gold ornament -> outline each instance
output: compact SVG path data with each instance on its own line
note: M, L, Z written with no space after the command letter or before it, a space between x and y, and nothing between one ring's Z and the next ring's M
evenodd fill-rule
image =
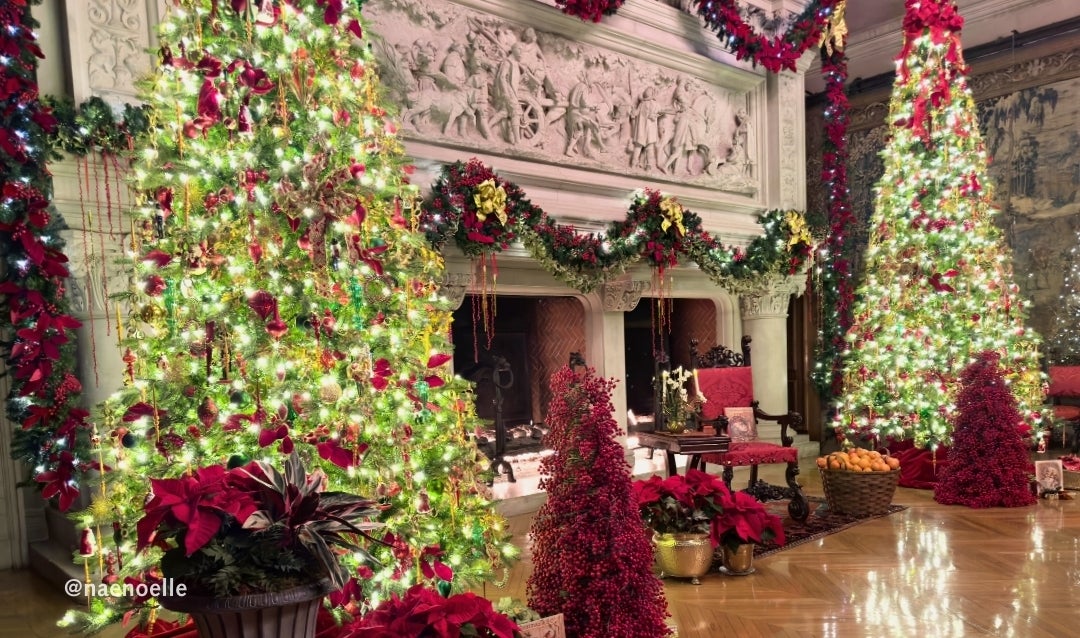
M845 17L846 4L846 0L843 0L837 4L833 13L827 22L822 32L821 40L818 47L824 46L828 55L831 56L834 50L841 51L844 47L844 42L848 34Z
M685 229L683 223L683 214L684 210L681 204L673 197L667 197L662 199L659 205L663 215L663 220L661 224L662 230L666 232L674 225L680 235L685 235Z
M504 226L507 221L506 202L507 196L506 191L501 185L497 185L494 179L488 179L477 186L473 199L477 210L476 215L481 222L485 221L488 215L495 215Z
M323 381L320 390L320 399L326 403L335 403L341 398L343 391L341 386L334 379L327 379Z
M138 312L138 318L147 323L154 323L165 317L165 310L155 304L151 303L141 307Z
M812 237L804 217L796 211L787 211L785 218L785 222L789 231L789 238L787 244L788 249L789 248L802 244L812 245Z

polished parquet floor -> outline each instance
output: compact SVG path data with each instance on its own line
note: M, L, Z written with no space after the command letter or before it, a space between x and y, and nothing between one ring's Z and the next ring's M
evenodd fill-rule
M756 573L740 578L711 573L699 586L677 581L665 581L669 610L682 638L753 637L890 638L987 636L1029 638L1062 638L1080 635L1080 491L1076 500L1041 501L1028 508L976 510L936 504L928 491L900 488L894 500L909 509L755 561ZM0 638L58 638L67 634L54 625L69 603L59 592L28 572L0 572ZM493 600L506 595L523 598L530 566L527 556L513 568L505 587L487 586L483 592ZM822 494L816 469L807 464L801 478L809 494ZM532 518L526 514L509 520L519 542L523 544ZM780 477L766 474L767 480L778 481ZM124 635L108 631L106 638Z

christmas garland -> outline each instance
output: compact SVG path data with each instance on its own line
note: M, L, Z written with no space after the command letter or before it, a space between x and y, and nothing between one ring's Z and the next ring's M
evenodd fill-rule
M565 14L574 16L597 23L605 16L614 15L625 0L555 0Z
M816 359L818 363L812 375L820 396L827 399L840 394L842 382L840 354L846 345L845 335L852 322L852 310L854 303L854 284L848 231L856 222L851 203L847 171L848 156L847 135L849 112L846 89L847 71L845 50L847 34L846 29L833 29L821 50L822 71L826 84L827 105L824 110L825 126L821 178L826 187L829 231L825 244L820 280L820 292L822 299L822 312ZM843 4L838 12L842 20Z
M819 46L828 24L832 22L842 22L841 18L834 19L834 12L843 5L845 0L812 0L794 20L787 32L771 37L760 35L743 18L735 0L698 0L698 13L709 27L716 33L722 44L733 52L738 60L748 59L774 73L785 69L795 71L798 59L812 46Z
M71 101L44 95L42 102L50 108L56 120L56 126L50 136L50 144L56 149L64 151L76 157L84 157L94 153L113 156L122 156L134 149L134 140L146 133L150 127L149 107L145 105L140 106L124 105L121 120L117 120L113 110L104 100L95 95L77 106Z
M92 466L85 453L89 439L86 411L78 407L82 386L74 372L76 361L73 331L81 325L70 313L64 293L69 272L59 233L63 221L49 212L50 177L45 165L49 148L45 137L57 124L49 109L41 103L36 79L37 59L43 57L32 30L35 25L28 10L41 0L0 0L0 141L0 156L3 198L0 202L0 241L7 265L0 289L4 335L9 335L5 360L13 382L8 397L8 418L22 426L14 435L12 456L34 467L34 481L40 485L44 498L58 497L59 508L67 510L79 494L75 483L80 473Z
M602 232L580 233L571 225L560 224L528 200L519 186L502 178L475 157L466 163L458 162L445 167L422 207L420 221L430 243L438 249L453 241L467 256L483 258L506 250L512 241L520 240L538 262L555 277L581 292L589 292L643 258L660 273L678 265L681 257L687 257L720 286L733 291L751 288L758 279L771 274L798 272L812 257L813 241L801 212L772 210L758 217L766 233L754 239L746 248L726 247L701 228L701 218L681 205L676 198L648 189L636 194L624 220L613 221Z

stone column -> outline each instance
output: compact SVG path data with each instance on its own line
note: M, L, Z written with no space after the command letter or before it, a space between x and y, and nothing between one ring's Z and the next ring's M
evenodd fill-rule
M818 52L813 47L797 63L795 72L769 73L766 78L767 96L765 119L767 166L765 177L765 199L769 208L806 210L805 121L805 73L816 58Z
M123 185L123 176L108 173L112 194L107 198L104 192L105 170L99 157L88 159L91 168L81 168L83 160L69 158L51 166L54 176L54 204L69 226L62 234L71 272L67 291L74 316L83 324L78 330L78 375L83 385L83 403L91 409L121 387L125 368L118 343L118 311L126 325L130 310L126 305L119 306L108 296L128 290L129 274L124 265L117 263L130 237L130 192ZM80 173L89 170L93 187L88 187Z
M782 414L788 412L787 349L787 314L791 295L801 296L806 286L806 273L792 276L771 276L757 290L743 294L739 298L744 334L752 337L751 352L755 397L760 403L760 409L773 414Z
M594 295L587 296L584 303L586 311L586 341L588 348L586 362L595 368L598 375L614 378L617 382L612 392L612 404L614 408L614 416L619 425L619 441L624 447L624 455L628 464L633 464L633 450L626 449L627 408L624 321L626 312L634 309L650 285L648 281L618 281L605 283L599 292L599 299Z

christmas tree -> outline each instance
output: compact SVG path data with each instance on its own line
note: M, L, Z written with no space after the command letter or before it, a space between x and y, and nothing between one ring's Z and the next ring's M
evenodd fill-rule
M838 405L837 427L850 438L913 440L917 446L933 448L950 442L958 375L982 350L999 352L1023 419L1036 426L1041 419L1042 381L1038 363L1038 336L1025 326L1028 303L1020 297L1011 271L1011 256L992 220L990 184L986 183L987 156L976 122L975 106L967 80L960 42L962 20L951 0L906 0L905 38L890 104L890 138L883 152L885 172L879 181L867 252L865 281L858 292L843 365L844 394Z
M1080 251L1077 247L1080 243L1080 233L1078 233L1077 240L1069 252L1069 268L1066 272L1061 294L1056 308L1052 336L1048 339L1051 346L1048 356L1052 365L1072 366L1080 365Z
M1036 499L1030 488L1030 480L1033 470L1026 445L1016 424L1020 419L1015 400L1006 385L999 366L1000 356L995 352L984 352L960 376L961 389L957 398L957 416L953 435L954 445L934 487L934 500L944 504L960 504L975 508L994 507L1013 507L1033 504Z
M542 485L549 497L536 516L532 527L534 568L527 585L529 606L542 615L563 613L568 635L584 638L658 638L670 634L665 624L666 606L661 583L652 572L653 550L632 491L630 473L623 456L623 448L615 439L618 430L609 396L615 381L597 377L590 368L579 372L565 366L551 377L553 397L548 413L549 433L546 440L555 452L541 461Z
M408 182L409 168L388 107L381 102L377 70L365 40L358 3L335 0L177 0L160 28L160 66L144 92L157 121L132 171L145 200L135 211L129 248L132 286L123 300L131 312L122 327L125 386L96 410L96 459L107 468L91 506L77 520L97 533L110 531L101 548L124 575L138 576L156 555L130 555L151 477L177 477L194 468L215 464L234 467L257 458L279 466L294 448L309 467L322 466L333 489L380 499L386 546L371 547L381 565L358 570L359 584L347 587L370 605L421 580L455 590L487 579L513 555L501 521L484 492L482 457L464 435L476 425L468 387L450 374L449 306L438 290L444 265L416 227L417 189ZM111 622L124 608L95 600L90 624Z

